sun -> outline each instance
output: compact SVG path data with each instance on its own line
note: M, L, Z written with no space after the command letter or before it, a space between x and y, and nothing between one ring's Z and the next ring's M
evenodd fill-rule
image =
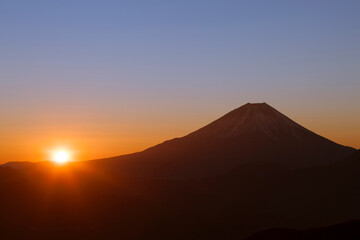
M59 165L62 165L68 163L70 160L71 162L71 155L69 151L65 150L54 150L51 156L51 161Z

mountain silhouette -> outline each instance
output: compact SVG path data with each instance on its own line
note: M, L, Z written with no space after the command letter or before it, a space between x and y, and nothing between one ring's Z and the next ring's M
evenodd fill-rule
M100 160L98 163L115 171L120 171L125 175L136 177L151 177L177 179L202 178L221 174L249 162L265 161L280 164L292 168L300 168L328 164L348 156L354 149L337 144L308 130L290 119L266 103L248 103L232 111L204 127L183 137L170 140L138 153Z

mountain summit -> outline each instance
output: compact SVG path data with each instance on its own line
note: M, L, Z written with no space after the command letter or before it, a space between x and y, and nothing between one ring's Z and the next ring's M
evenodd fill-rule
M235 137L247 134L262 133L275 140L279 140L285 135L299 139L303 138L309 134L313 135L313 133L293 121L266 103L248 103L232 111L215 121L189 135L190 136L217 137Z
M173 178L201 178L221 174L236 168L245 163L258 162L269 162L282 165L289 168L300 168L328 164L348 156L354 149L342 146L316 134L301 126L272 107L265 103L248 103L228 113L222 117L202 128L181 138L176 138L150 148L142 152L108 159L102 159L102 163L108 166L113 170L117 169L126 175L146 177Z

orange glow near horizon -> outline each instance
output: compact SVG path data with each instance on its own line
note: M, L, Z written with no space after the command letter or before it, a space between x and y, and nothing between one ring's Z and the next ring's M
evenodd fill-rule
M4 118L0 120L0 129L2 133L0 144L0 164L15 161L52 161L52 157L55 150L65 150L70 152L70 160L76 162L122 155L145 150L145 149L176 137L182 137L208 124L236 107L235 106L201 112L186 109L175 114L163 114L160 110L157 114L146 112L142 115L129 114L124 110L123 117L116 116L109 120L105 114L98 114L101 118L85 114L87 121L73 114L71 119L65 119L65 113L61 116L56 116L57 119L41 118L39 113L33 115L33 119L19 122L13 121L4 122ZM344 108L341 113L320 111L320 107L306 108L293 107L274 103L269 104L293 120L306 128L339 144L359 149L360 137L358 125L360 115L348 115L349 110ZM342 109L336 108L338 112ZM147 114L147 118L143 117Z

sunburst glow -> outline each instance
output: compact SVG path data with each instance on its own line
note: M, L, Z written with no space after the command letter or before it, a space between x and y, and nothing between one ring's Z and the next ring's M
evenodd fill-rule
M51 156L51 161L59 165L69 163L67 162L71 161L71 155L69 151L65 150L56 150L55 152L54 150Z

